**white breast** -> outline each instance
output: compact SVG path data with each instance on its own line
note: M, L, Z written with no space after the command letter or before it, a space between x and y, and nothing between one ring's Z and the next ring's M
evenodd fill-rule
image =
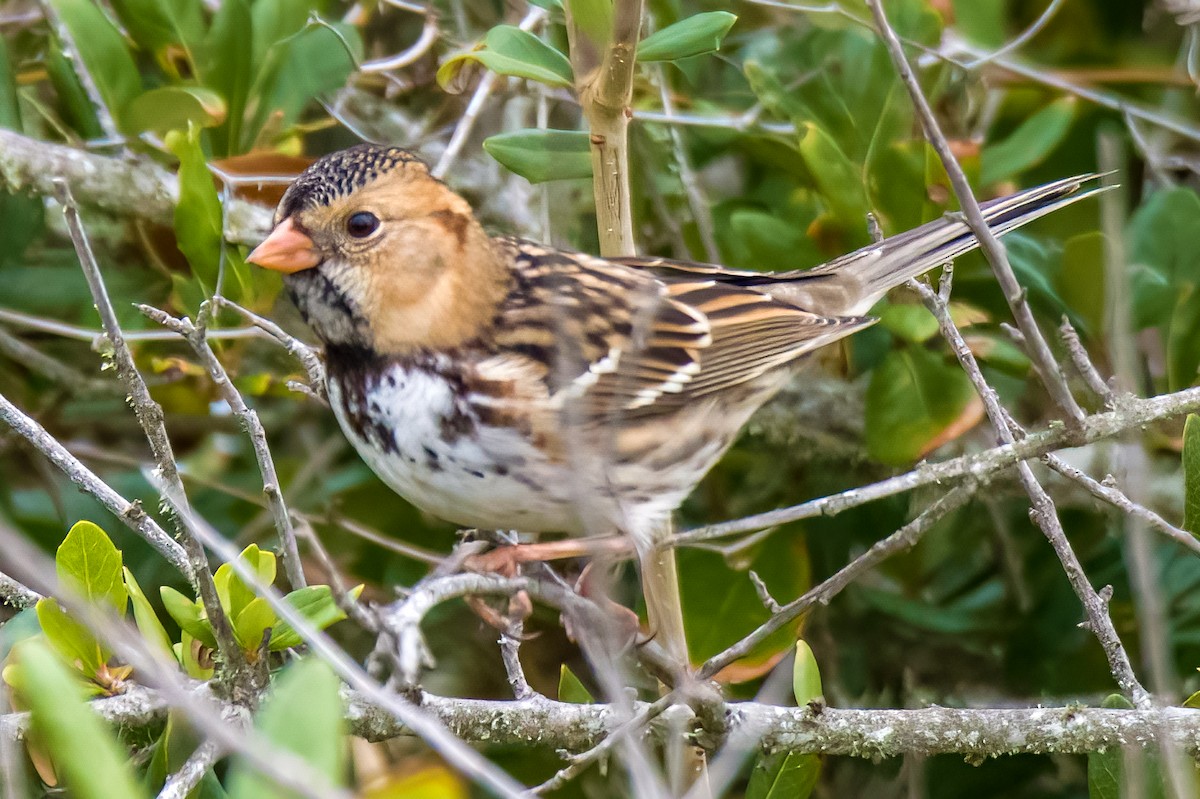
M366 463L391 488L422 510L453 523L487 529L513 529L531 532L551 531L579 532L580 524L561 467L553 464L516 430L484 426L472 411L469 398L459 397L451 381L427 369L390 366L366 387L361 408L348 409L344 398L358 392L345 390L333 379L329 385L330 402L344 431Z

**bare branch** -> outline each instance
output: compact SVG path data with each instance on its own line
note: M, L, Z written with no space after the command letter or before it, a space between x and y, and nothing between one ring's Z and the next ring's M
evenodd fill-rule
M180 768L168 778L158 795L157 799L185 799L199 783L212 766L223 755L220 746L211 740L206 740L191 754Z

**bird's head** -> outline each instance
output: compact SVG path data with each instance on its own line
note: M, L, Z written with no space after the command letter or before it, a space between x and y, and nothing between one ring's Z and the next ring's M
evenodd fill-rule
M250 262L282 273L290 295L313 330L326 344L368 346L386 354L458 346L478 336L505 293L509 274L488 235L474 217L467 202L430 174L426 165L409 151L398 148L364 144L323 157L303 172L288 188L276 211L272 233L247 257Z

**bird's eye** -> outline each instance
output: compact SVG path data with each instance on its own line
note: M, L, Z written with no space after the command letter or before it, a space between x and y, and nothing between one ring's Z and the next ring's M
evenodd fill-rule
M346 229L350 236L357 238L365 238L375 231L379 227L380 221L373 213L363 211L352 214L346 221Z

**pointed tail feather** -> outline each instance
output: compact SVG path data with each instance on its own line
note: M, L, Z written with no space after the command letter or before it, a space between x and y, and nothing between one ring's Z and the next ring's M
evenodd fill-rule
M892 288L977 248L980 244L964 220L955 216L947 216L861 249L795 276L826 274L833 278L832 292L818 291L823 296L828 293L831 299L841 295L845 307L821 309L832 315L862 315ZM1060 180L985 203L981 207L985 219L994 233L1000 236L1063 207L1105 190L1101 185L1083 191L1085 184L1100 176L1088 174Z

